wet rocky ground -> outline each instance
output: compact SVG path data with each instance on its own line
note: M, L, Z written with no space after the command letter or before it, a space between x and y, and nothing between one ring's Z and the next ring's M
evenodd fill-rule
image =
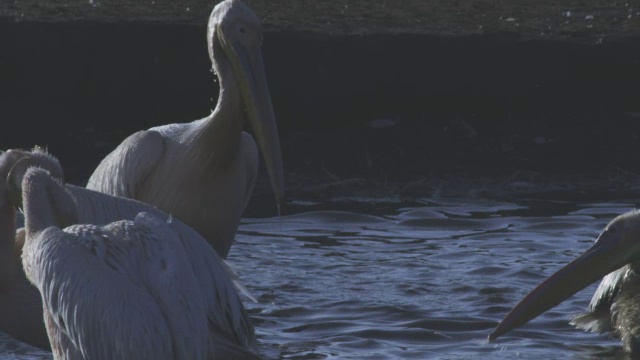
M512 32L527 38L562 39L586 41L597 41L637 34L640 27L640 3L623 0L572 0L559 2L544 0L533 3L521 0L506 1L468 0L445 1L441 0L302 0L298 1L276 0L246 0L260 17L267 31L281 31L292 32L307 31L332 35L395 34L426 34L448 36L462 36L502 32ZM74 21L78 20L119 22L128 21L146 21L170 23L204 24L216 1L188 0L173 1L169 0L6 0L0 7L0 15L20 21Z

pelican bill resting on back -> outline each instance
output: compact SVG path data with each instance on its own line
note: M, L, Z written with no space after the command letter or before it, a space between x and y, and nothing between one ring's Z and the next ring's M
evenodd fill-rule
M612 331L620 336L624 350L635 356L640 355L640 211L636 210L621 215L613 219L601 233L593 245L577 258L551 276L532 291L514 307L489 336L490 341L525 323L557 305L567 298L604 276L589 305L589 312L572 317L571 324L581 329L597 332L605 332Z
M221 257L226 257L231 246L242 214L248 203L256 180L258 168L258 150L255 142L249 134L242 131L245 121L251 125L265 160L274 193L279 206L283 196L283 169L277 129L261 55L262 34L259 21L254 12L239 0L227 0L218 4L213 10L209 19L207 41L213 68L219 79L220 89L217 106L211 115L193 122L165 125L134 133L103 159L89 179L87 188L110 194L136 199L151 204L176 217L200 233L216 250Z
M0 288L0 319L10 318L22 323L17 331L14 324L0 322L0 329L21 340L42 347L45 324L41 318L44 309L47 330L53 351L60 358L104 358L156 358L139 353L123 356L127 351L146 351L161 338L169 341L163 348L167 358L248 359L258 358L251 351L255 338L253 325L234 287L229 268L208 243L195 231L175 218L166 225L167 215L156 208L135 200L113 196L70 185L64 185L51 174L62 172L56 159L36 148L32 153L8 151L0 156L0 175L7 174L3 201L24 209L25 228L15 231L15 218L9 221L3 217L2 258L12 260L0 276L10 286ZM181 356L185 343L194 344L203 324L193 322L202 317L207 340L206 357ZM109 340L123 344L119 354L105 345ZM146 332L148 344L131 332ZM25 286L25 273L38 288ZM22 252L25 272L20 271L19 253ZM41 315L37 318L27 311L35 310ZM203 353L194 345L189 351ZM13 231L16 239L7 237ZM30 306L21 305L22 300L28 302ZM175 319L176 313L185 319ZM147 333L153 326L156 332Z

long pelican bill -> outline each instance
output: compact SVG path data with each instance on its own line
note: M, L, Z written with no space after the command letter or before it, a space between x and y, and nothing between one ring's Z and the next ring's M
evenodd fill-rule
M598 241L603 237L604 232L595 244L577 258L549 277L532 291L516 305L498 325L489 336L487 340L492 341L511 330L525 323L557 305L567 298L609 273L623 266L629 262L629 249L624 246L620 246L619 241L614 241L610 238L606 241ZM622 237L618 233L616 237Z
M223 30L219 28L217 32L221 43L232 65L240 87L246 112L264 158L278 206L279 207L284 195L284 183L283 166L278 133L269 90L267 84L262 55L259 47L253 48L246 47L240 41L226 41L223 35Z

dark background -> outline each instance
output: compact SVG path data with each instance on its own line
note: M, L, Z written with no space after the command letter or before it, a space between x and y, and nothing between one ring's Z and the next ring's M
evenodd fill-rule
M622 4L574 3L569 10L545 4L525 11L511 3L461 2L457 19L439 2L428 2L437 10L421 13L415 2L372 2L369 8L359 2L316 2L298 22L273 8L277 2L249 1L265 24L263 55L283 149L287 187L290 193L321 190L354 191L365 185L392 191L432 191L444 182L464 185L464 180L474 180L473 186L487 187L491 183L524 188L562 183L611 189L634 189L640 173L638 161L640 128L640 54L639 9ZM124 7L105 1L89 7L84 2L26 1L0 7L0 93L0 148L45 146L62 161L69 182L83 184L99 161L128 135L143 128L174 122L185 122L204 117L214 108L218 90L206 50L206 21L213 4L181 2L191 10L179 14L160 0L155 6L164 10L159 15ZM269 190L263 173L257 189L258 197ZM336 12L343 4L351 5L352 15Z

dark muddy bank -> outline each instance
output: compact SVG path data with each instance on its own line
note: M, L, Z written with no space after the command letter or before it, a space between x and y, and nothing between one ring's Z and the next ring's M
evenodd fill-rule
M482 188L500 183L534 186L560 182L571 183L583 178L600 182L601 187L633 188L640 171L636 159L640 151L640 37L632 33L591 42L562 39L533 39L520 32L493 32L463 35L382 33L338 36L325 31L266 31L263 49L269 84L280 129L289 187L294 191L328 183L357 184L361 180L387 186L392 184L427 185L427 192L446 182L476 179ZM210 68L205 41L205 24L147 21L17 21L8 17L0 23L0 93L4 128L0 135L1 148L47 146L66 166L70 182L83 183L99 160L131 132L160 124L189 121L206 116L215 105L218 88Z

